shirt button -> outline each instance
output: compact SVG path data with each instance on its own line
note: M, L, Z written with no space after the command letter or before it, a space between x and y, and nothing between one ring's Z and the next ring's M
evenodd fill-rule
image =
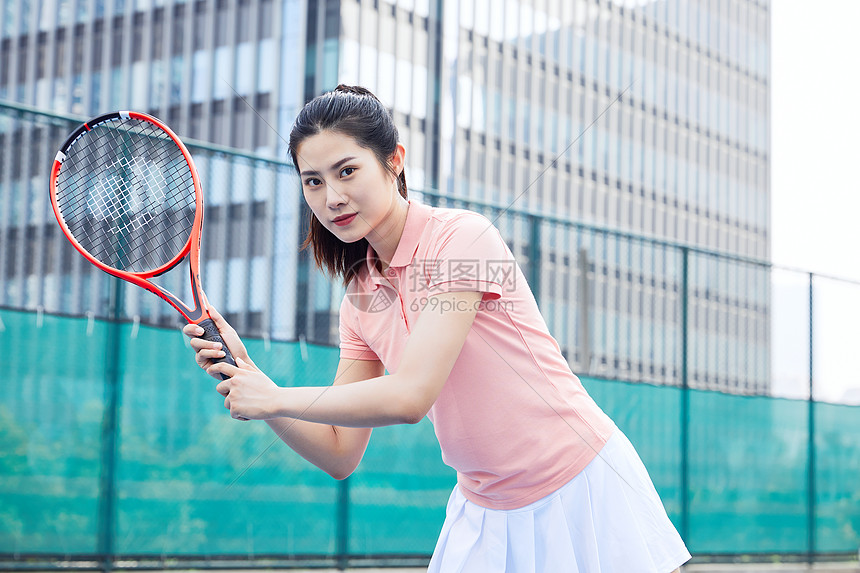
M389 269L387 272L388 275L392 277L395 276L396 272L392 269Z

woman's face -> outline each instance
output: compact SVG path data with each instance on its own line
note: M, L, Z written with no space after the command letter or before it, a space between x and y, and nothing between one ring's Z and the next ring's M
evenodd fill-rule
M394 210L398 203L405 200L399 195L395 177L381 165L372 151L359 145L352 137L331 131L324 131L306 139L297 149L297 157L304 198L321 224L343 242L351 243L379 232L386 227L386 219ZM399 145L392 158L392 166L398 175L403 167L404 149Z

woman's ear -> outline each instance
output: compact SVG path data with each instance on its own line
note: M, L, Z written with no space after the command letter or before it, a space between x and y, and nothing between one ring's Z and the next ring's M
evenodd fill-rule
M397 177L399 178L405 167L405 147L401 143L397 143L396 147L390 161L393 170Z

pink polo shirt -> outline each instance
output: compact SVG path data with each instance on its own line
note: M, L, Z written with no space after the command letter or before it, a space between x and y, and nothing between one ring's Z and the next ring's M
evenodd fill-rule
M588 395L562 355L556 341L551 337L521 270L496 228L483 215L463 210L432 208L412 201L403 233L385 277L369 263L365 274L350 283L340 313L340 354L345 359L381 360L389 374L396 372L411 328L430 295L455 291L478 291L484 293L481 306L448 380L428 414L440 444L444 462L457 471L459 485L466 498L481 506L496 509L513 509L535 502L568 482L595 457L616 427Z

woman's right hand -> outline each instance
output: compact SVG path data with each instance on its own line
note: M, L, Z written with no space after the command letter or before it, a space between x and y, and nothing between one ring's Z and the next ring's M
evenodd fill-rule
M203 333L203 328L196 324L189 324L183 327L182 332L190 338L190 345L195 352L195 362L206 371L216 360L225 356L220 344L199 338ZM247 363L253 365L245 347L235 330L216 309L209 307L209 314L218 329L222 339L231 352L234 358L240 358ZM220 380L220 374L211 374L215 378Z

